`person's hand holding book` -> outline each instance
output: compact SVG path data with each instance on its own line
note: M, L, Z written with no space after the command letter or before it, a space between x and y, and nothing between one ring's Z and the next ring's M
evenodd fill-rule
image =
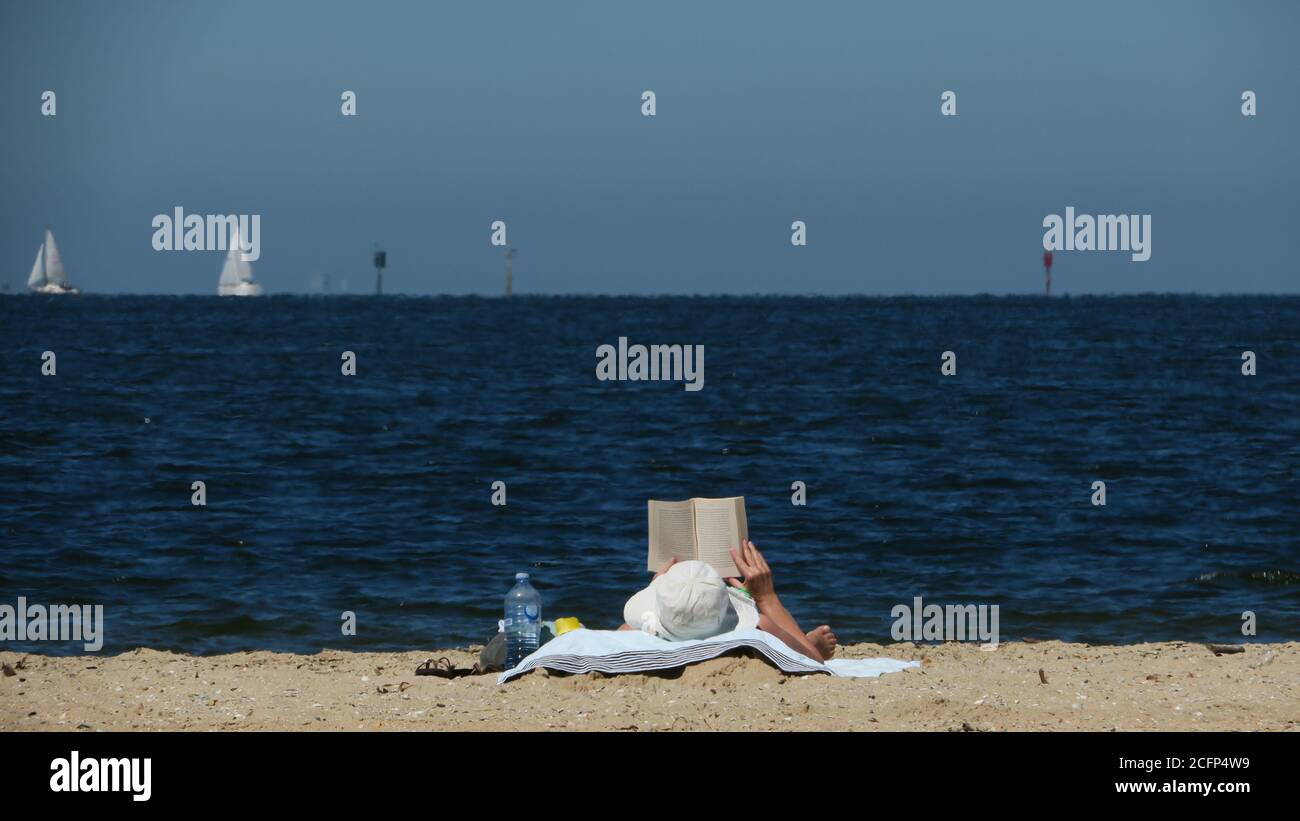
M745 590L754 600L761 610L764 603L775 599L775 592L770 569L764 558L752 541L742 538L739 548L731 548L730 553L737 567L743 575L743 581L728 577L727 582L733 586Z

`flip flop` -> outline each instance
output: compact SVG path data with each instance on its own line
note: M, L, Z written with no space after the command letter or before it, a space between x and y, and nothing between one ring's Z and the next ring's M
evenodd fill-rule
M416 676L434 676L442 678L452 679L475 674L473 669L457 669L446 656L436 660L429 659L422 663L415 671Z

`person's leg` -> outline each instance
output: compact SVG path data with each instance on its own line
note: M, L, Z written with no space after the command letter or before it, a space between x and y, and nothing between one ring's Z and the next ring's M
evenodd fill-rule
M759 609L788 634L801 636L818 649L821 661L833 657L838 640L827 625L822 625L811 631L804 632L776 595L772 595L760 604Z
M821 653L824 660L831 658L834 654L838 644L838 639L827 625L821 625L806 634L807 639L817 647Z
M785 631L793 635L807 636L776 595L774 594L758 603L758 610L768 616Z
M816 661L824 661L825 659L818 647L802 633L796 630L792 633L770 616L760 613L757 627L772 634L792 649Z

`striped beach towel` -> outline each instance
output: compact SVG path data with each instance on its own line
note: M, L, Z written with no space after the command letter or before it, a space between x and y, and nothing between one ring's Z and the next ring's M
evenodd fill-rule
M784 672L794 674L819 673L851 677L873 677L918 666L918 662L886 658L816 661L793 650L767 632L756 629L737 630L707 639L671 642L636 630L618 631L579 629L565 633L549 642L527 657L517 666L500 674L497 683L502 684L538 667L578 674L596 671L609 674L641 672L670 669L717 657L740 648L751 648Z

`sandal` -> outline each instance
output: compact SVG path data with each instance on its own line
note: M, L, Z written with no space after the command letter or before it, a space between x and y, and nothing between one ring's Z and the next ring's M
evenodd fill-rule
M453 679L474 674L475 670L467 669L456 669L447 657L442 657L436 661L429 658L416 669L415 676L436 676L442 678Z

